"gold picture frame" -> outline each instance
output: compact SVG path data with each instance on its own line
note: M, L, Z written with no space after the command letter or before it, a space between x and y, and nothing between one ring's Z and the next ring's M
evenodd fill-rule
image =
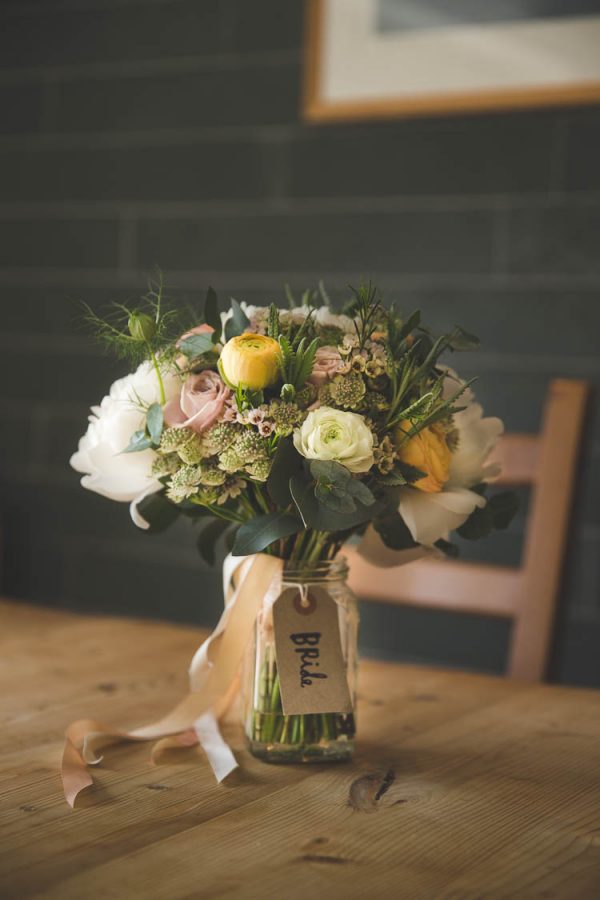
M600 101L600 41L597 45L598 71L597 77L561 83L555 80L552 84L524 84L519 86L462 90L430 91L412 94L406 92L384 96L329 97L324 85L325 55L328 42L325 30L332 24L327 22L330 7L341 0L306 0L303 102L303 114L306 121L317 123L386 119L392 118L481 112L595 103ZM363 4L372 4L375 0L346 0L348 14ZM590 39L588 34L589 24L582 21L580 34L587 43ZM594 20L595 33L600 34L600 15L579 17ZM361 47L355 47L358 60Z

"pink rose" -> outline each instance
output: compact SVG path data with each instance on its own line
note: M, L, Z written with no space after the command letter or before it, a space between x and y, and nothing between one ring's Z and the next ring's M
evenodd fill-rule
M326 382L332 379L338 372L342 363L342 359L340 354L336 348L332 346L325 346L319 348L316 352L315 360L311 374L308 381L317 386L321 386Z
M186 427L198 433L203 432L215 423L222 415L227 401L231 395L231 391L225 385L217 373L206 369L198 374L189 376L182 386L180 396L169 401L164 408L164 418L167 425L174 427Z

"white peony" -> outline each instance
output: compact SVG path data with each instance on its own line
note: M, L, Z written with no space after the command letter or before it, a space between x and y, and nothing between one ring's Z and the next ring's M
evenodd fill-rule
M328 306L322 306L315 312L315 322L322 327L336 327L341 329L345 332L351 334L355 334L354 320L346 315L333 313Z
M461 526L475 509L485 507L486 499L470 489L478 484L492 480L499 474L499 466L488 463L488 458L504 428L502 421L497 418L484 418L481 405L475 402L473 394L468 388L457 401L460 405L466 405L466 409L454 415L454 424L458 434L458 445L451 458L448 480L440 492L429 493L413 488L402 488L399 511L416 543L431 546L441 538L448 540L450 532ZM461 383L455 373L448 369L444 387L444 398L455 392Z
M365 422L363 417L355 413L322 406L310 412L301 426L294 431L293 440L297 451L306 458L318 460L332 460L340 463L353 473L367 472L374 463L373 446L373 434Z
M87 431L80 440L77 452L71 457L70 464L77 471L83 474L81 485L110 499L123 502L138 501L142 496L160 489L161 485L151 474L152 464L156 455L151 449L132 453L121 452L128 446L132 433L145 427L145 413L142 408L160 400L160 392L156 372L150 363L144 362L138 367L137 371L118 380L112 385L108 396L104 397L99 406L93 407ZM171 371L161 372L167 401L179 394L181 384L179 376ZM135 511L132 507L132 514L136 523Z

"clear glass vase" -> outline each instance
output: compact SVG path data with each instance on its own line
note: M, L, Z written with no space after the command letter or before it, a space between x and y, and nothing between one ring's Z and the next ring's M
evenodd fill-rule
M329 561L323 561L305 567L301 564L285 565L282 590L299 585L316 586L325 589L337 605L342 650L352 707L352 712L288 715L283 714L275 648L272 607L265 603L257 619L254 636L247 650L242 677L242 704L245 730L250 750L253 755L267 762L282 763L337 761L350 759L354 749L357 664L358 610L356 598L346 583L348 570L344 557Z

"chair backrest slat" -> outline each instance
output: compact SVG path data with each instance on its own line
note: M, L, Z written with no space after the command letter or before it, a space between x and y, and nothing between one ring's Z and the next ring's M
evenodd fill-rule
M496 483L503 485L520 486L534 483L537 479L541 440L538 435L520 434L507 434L502 437L491 457L491 461L498 462L502 469L501 474Z
M496 484L517 486L531 484L533 489L526 531L523 563L517 570L506 567L427 558L400 567L380 568L369 563L352 550L348 552L350 564L350 584L359 597L387 602L474 613L511 619L513 624L508 664L508 675L531 681L542 679L546 668L554 611L558 594L588 386L584 381L556 380L551 383L546 401L542 431L539 435L510 434L502 437L494 457L502 464L503 472Z
M455 562L440 560L422 560L410 563L400 568L380 568L363 561L352 547L344 551L350 565L350 584L356 595L373 600L441 609L449 609L462 612L481 613L492 616L514 617L518 604L521 578L518 571L505 567L474 564L458 566Z

